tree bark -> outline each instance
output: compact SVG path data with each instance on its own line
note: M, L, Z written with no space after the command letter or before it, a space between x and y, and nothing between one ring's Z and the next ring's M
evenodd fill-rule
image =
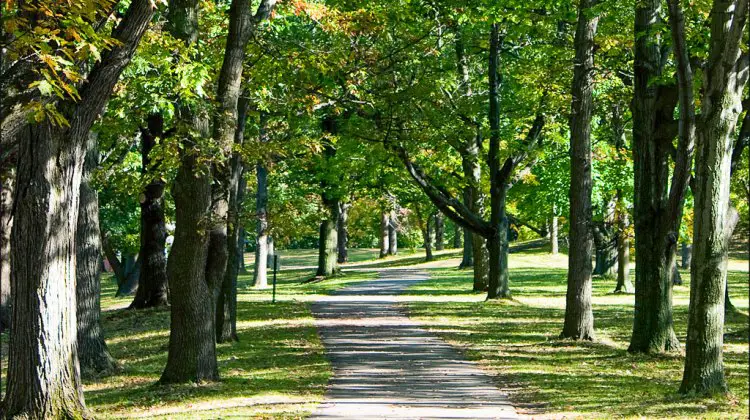
M461 249L463 245L462 237L463 233L463 229L459 227L460 226L454 224L454 231L452 248L455 249Z
M382 211L381 214L380 233L380 237L379 241L380 249L379 258L384 258L388 255L389 243L389 228L390 216L387 211Z
M681 208L684 197L684 186L673 183L669 187L669 153L667 149L675 135L673 115L677 97L672 86L660 86L652 81L661 76L665 60L662 53L662 41L658 36L661 17L661 2L657 0L647 0L637 4L635 24L634 98L631 105L633 117L633 149L635 197L634 204L635 247L636 251L635 286L635 306L632 337L629 348L629 352L657 353L679 349L679 343L673 330L672 311L672 276L677 234L681 217ZM682 188L683 194L669 199L669 190L677 192ZM678 153L682 155L690 150L685 145L679 145Z
M609 278L614 277L616 273L617 253L617 227L611 225L607 222L599 222L593 224L593 236L595 247L595 264L593 274Z
M265 162L258 162L256 166L257 191L256 194L256 216L258 220L257 225L256 244L253 285L257 288L268 288L267 271L267 262L269 255L273 255L273 251L269 253L269 244L270 240L269 231L270 229L268 217L268 170ZM260 129L259 138L262 143L268 142L269 138L266 128L266 121L267 117L265 113L261 113L260 118Z
M391 211L389 215L388 230L388 255L398 255L398 230L399 222L395 211Z
M348 211L351 206L349 203L339 202L338 206L337 217L337 263L344 263L348 262Z
M15 171L11 169L4 173L0 173L0 216L0 331L4 331L10 327L11 309L11 273L10 269L11 241L11 234L13 218L12 213Z
M628 216L627 211L622 203L622 192L619 190L617 194L619 203L617 207L616 219L618 224L617 229L617 281L614 293L633 293L633 286L629 276L630 243L628 235Z
M441 212L436 212L433 217L434 224L435 238L435 250L445 250L445 230L444 217Z
M594 40L599 18L591 13L595 0L582 0L579 5L578 22L574 43L575 51L571 114L570 119L571 145L570 234L569 263L566 302L565 320L561 337L579 340L594 340L594 319L591 305L592 275L591 261L592 253L592 209L591 205L592 185L591 124L593 105L592 77L594 69Z
M180 156L180 165L172 190L175 206L175 226L174 241L167 262L167 272L171 297L170 335L167 362L159 382L163 384L219 380L215 340L215 304L219 281L210 274L207 265L210 234L207 230L206 221L211 213L211 168L192 146L195 140L186 132L179 140L183 145ZM198 38L198 16L199 4L197 0L170 0L167 19L172 36L188 45L194 44ZM195 113L182 103L178 103L178 118L203 136L209 137L208 120L205 115Z
M337 268L336 260L337 254L337 237L335 216L329 213L329 217L321 222L319 240L319 253L318 268L315 276L326 277L332 276L335 272ZM333 214L333 210L329 208L329 212Z
M236 251L237 255L238 262L239 272L243 274L247 274L247 269L244 255L246 247L245 246L247 238L247 234L245 228L240 225L240 229L238 241L238 246ZM247 187L246 181L243 176L241 182L240 191L243 191L243 195Z
M79 198L85 147L91 127L102 111L123 70L129 62L154 13L149 0L134 0L112 34L118 42L102 55L101 60L95 64L79 89L80 101L73 103L60 101L57 108L67 117L68 127L53 126L48 120L27 125L19 147L16 204L12 234L11 275L13 295L11 323L14 329L10 339L6 394L0 413L0 417L29 418L79 418L87 415L83 398L77 350L76 250L75 243L77 232Z
M227 251L228 259L225 274L217 300L216 319L217 342L238 341L236 325L237 291L237 280L239 272L239 260L242 254L238 254L240 222L240 213L244 196L244 190L240 188L244 174L244 168L241 156L234 152L230 164L229 195L227 222ZM242 145L244 141L244 132L249 104L249 100L241 99L238 103L238 117L234 140L235 145Z
M722 393L727 391L723 362L724 307L726 291L727 255L730 238L739 216L729 203L732 138L741 109L741 96L748 78L748 55L740 49L749 9L747 0L715 0L711 13L711 39L702 102L701 123L697 133L693 251L691 269L691 281L685 366L680 392L702 394ZM670 0L670 19L674 42L684 44L684 19L679 3ZM680 95L692 95L692 85L680 84ZM689 65L679 61L679 71L690 70ZM685 109L681 103L681 113Z
M91 377L113 372L117 367L114 359L110 354L103 337L100 320L100 294L101 238L99 227L99 218L98 195L90 184L91 173L96 167L99 161L96 136L92 133L87 143L84 167L80 187L80 194L76 238L76 283L78 356L82 375Z
M146 187L141 196L141 217L139 258L141 263L138 285L135 297L130 307L136 309L164 306L168 305L168 284L166 270L166 257L165 246L167 235L163 198L165 187L164 181L159 177L152 180ZM149 115L147 128L141 130L142 175L148 176L151 169L151 159L149 155L156 143L156 139L164 136L164 121L161 115Z
M690 268L692 256L692 245L685 242L681 243L681 268L686 269Z
M434 224L434 215L428 215L425 220L424 215L421 211L417 210L419 220L420 228L423 238L423 244L425 251L425 261L433 261L434 258L432 250L433 246L433 237L432 232Z
M550 236L551 254L556 256L559 252L559 245L558 222L558 216L553 212L550 224Z

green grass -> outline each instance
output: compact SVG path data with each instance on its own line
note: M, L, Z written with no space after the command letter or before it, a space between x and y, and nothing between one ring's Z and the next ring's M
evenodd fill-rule
M562 327L566 288L566 257L531 253L510 255L513 301L481 302L482 296L467 292L471 286L471 272L452 269L429 270L433 278L412 288L405 304L411 316L420 320L448 341L464 349L469 358L479 361L484 368L495 373L500 386L509 391L512 399L521 412L534 416L637 417L747 418L748 407L748 280L747 261L733 262L729 276L731 297L738 310L727 318L724 355L731 397L687 398L677 394L684 361L682 354L653 356L631 355L626 351L632 329L633 295L612 294L614 279L594 278L593 297L597 342L581 343L557 339ZM685 339L690 274L683 272L684 285L674 288L675 331L683 344Z

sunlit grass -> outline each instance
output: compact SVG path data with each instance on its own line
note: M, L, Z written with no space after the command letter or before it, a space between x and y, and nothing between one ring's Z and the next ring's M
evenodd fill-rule
M413 299L403 298L410 314L449 341L464 349L469 358L479 361L484 368L496 373L499 385L508 391L521 412L534 416L637 417L748 418L748 276L746 260L732 262L729 276L731 298L738 311L728 317L725 332L725 365L732 396L709 398L686 398L677 394L684 361L682 354L654 356L632 355L626 352L632 329L634 295L613 294L614 280L595 277L593 291L597 342L579 343L559 339L564 313L566 286L566 255L550 256L536 252L510 255L513 301L481 302L483 295L470 293L471 272L452 269L428 270L433 278L410 289ZM674 312L676 333L683 344L685 340L689 282L689 272L682 272L684 285L674 287Z

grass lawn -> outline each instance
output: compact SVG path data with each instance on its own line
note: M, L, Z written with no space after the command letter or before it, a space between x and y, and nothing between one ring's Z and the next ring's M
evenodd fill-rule
M654 356L630 355L626 351L632 329L634 295L613 295L614 279L594 278L593 299L597 342L579 343L558 339L564 316L567 256L535 252L510 255L512 300L484 303L481 296L470 293L471 272L447 268L429 269L432 279L413 287L403 299L409 313L448 341L464 349L468 357L479 362L483 368L497 374L497 380L502 388L509 390L511 398L522 413L537 417L661 417L748 418L748 261L731 261L729 275L731 299L738 310L727 318L724 354L728 381L733 396L710 398L685 398L677 394L683 367L683 354ZM689 273L682 272L685 284L674 288L674 312L676 333L684 345L689 294Z

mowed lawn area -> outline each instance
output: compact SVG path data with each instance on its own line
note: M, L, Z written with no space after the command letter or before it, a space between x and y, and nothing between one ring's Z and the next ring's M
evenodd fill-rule
M730 296L737 310L728 315L725 331L724 361L732 397L702 398L681 397L677 392L682 376L684 354L650 356L628 354L627 349L632 329L634 295L613 294L616 280L594 277L593 288L593 307L597 340L591 343L579 343L558 339L564 319L567 255L552 256L542 251L510 255L512 300L493 302L470 301L471 272L447 268L428 269L433 278L412 288L404 304L410 314L451 343L461 347L469 358L478 361L483 368L497 374L498 386L507 390L520 412L535 417L619 417L748 418L748 260L731 260L729 266ZM675 330L683 346L685 342L689 293L689 271L682 273L684 285L674 287L674 314Z
M350 250L352 263L344 265L343 275L317 283L301 283L314 275L317 250L282 251L276 304L271 303L271 289L258 290L251 287L252 273L239 276L238 326L240 342L217 345L222 382L198 385L156 386L166 360L169 331L169 311L165 309L134 311L125 309L131 298L114 298L115 288L110 278L103 278L103 328L111 351L121 364L121 371L112 376L85 380L87 406L100 418L147 417L168 418L302 418L308 415L322 399L332 371L319 339L309 307L310 301L347 285L375 278L379 267L417 265L433 278L412 288L408 294L398 298L411 316L425 323L426 327L462 349L485 369L495 374L500 387L507 390L521 413L536 417L584 416L589 417L748 417L748 282L747 261L734 260L730 265L731 295L737 311L729 316L725 336L725 359L733 397L709 399L682 398L676 392L681 377L683 356L679 354L657 356L629 355L626 350L632 326L633 295L613 295L614 279L594 279L594 311L598 340L593 343L576 343L558 339L564 312L567 256L534 251L510 255L513 301L483 302L484 295L471 293L471 270L457 270L459 250L439 252L435 263L423 264L424 251L403 249L399 256L377 260L377 250ZM683 271L684 286L675 286L675 320L677 333L684 344L690 275Z

